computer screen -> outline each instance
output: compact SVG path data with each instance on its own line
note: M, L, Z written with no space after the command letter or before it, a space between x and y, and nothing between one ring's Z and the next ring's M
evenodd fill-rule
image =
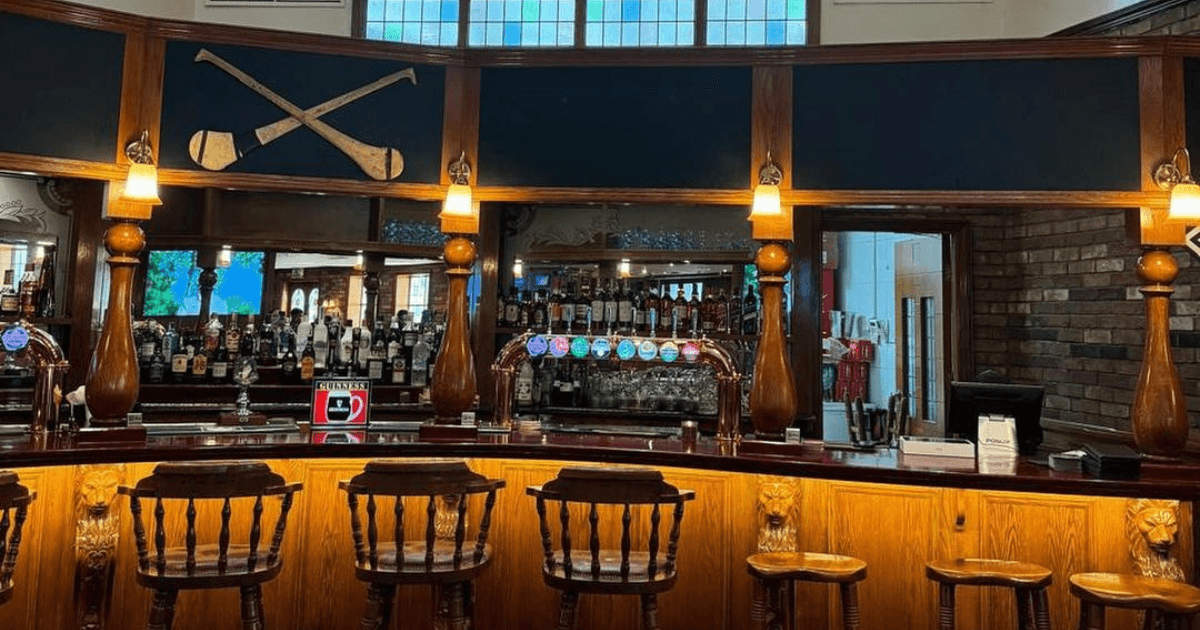
M1043 438L1043 430L1039 424L1045 391L1043 386L972 382L951 382L947 432L947 437L960 437L978 441L978 417L982 414L1000 414L1015 417L1018 449L1021 454L1034 455Z

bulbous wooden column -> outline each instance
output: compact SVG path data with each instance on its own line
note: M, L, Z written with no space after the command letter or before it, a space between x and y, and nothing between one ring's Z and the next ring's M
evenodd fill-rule
M792 424L797 414L798 400L793 371L787 351L783 327L783 293L784 275L791 265L790 255L782 243L770 242L763 245L756 254L755 261L758 271L761 299L761 327L750 395L750 410L756 438L782 440L785 429Z
M432 376L430 397L436 412L435 424L451 424L459 422L462 413L470 409L476 395L476 382L475 365L470 341L467 299L467 282L477 254L475 244L466 237L459 235L451 238L445 245L444 254L449 282L447 324Z
M1180 456L1185 448L1189 430L1186 412L1186 405L1178 373L1172 357L1169 334L1169 300L1173 290L1171 284L1177 276L1178 266L1173 256L1167 251L1157 249L1146 252L1139 260L1137 270L1138 277L1145 285L1140 290L1146 301L1146 335L1142 363L1136 387L1131 414L1132 431L1137 448L1146 455L1158 457L1173 458Z
M135 404L139 390L139 372L132 332L132 289L134 272L139 262L138 256L145 245L145 236L136 221L119 219L105 232L104 243L110 256L108 260L111 278L107 310L103 326L93 356L86 382L86 404L93 416L91 424L96 427L120 427L125 425L125 417Z

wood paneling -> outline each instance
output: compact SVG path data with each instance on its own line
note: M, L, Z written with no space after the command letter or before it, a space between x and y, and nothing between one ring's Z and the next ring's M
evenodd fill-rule
M1139 58L1140 158L1142 191L1160 191L1153 179L1153 173L1159 164L1169 161L1176 150L1186 145L1184 101L1184 61L1178 57L1155 56ZM1134 238L1144 244L1182 244L1186 227L1182 224L1165 224L1165 207L1141 207L1138 222L1128 221L1131 228L1140 226L1140 230L1132 230Z

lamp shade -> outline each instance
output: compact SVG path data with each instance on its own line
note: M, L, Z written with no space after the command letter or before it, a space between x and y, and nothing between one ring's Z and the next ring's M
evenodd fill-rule
M472 202L472 193L470 185L452 184L448 188L442 211L439 216L441 220L441 230L446 233L474 234L478 233L479 219L478 204Z
M754 194L753 203L750 216L751 220L762 217L777 217L782 214L780 193L778 185L766 184L758 184L754 190Z
M121 200L156 205L163 203L158 195L157 178L157 170L153 164L132 163L130 167L125 186L121 194Z
M1190 182L1176 184L1172 189L1168 215L1168 219L1175 220L1200 220L1200 185Z

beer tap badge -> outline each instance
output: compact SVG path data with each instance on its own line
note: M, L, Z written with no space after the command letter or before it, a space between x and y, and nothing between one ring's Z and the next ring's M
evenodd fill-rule
M369 416L370 390L370 381L366 379L315 379L313 386L312 421L313 426L324 425L367 425Z

